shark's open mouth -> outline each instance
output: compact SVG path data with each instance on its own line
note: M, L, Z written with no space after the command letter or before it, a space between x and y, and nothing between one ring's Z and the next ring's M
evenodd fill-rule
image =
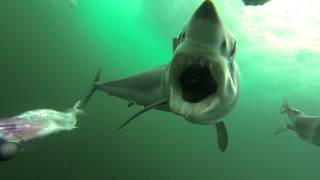
M202 57L183 55L177 55L170 68L170 81L172 86L171 91L175 97L179 96L183 102L194 104L195 103L203 103L209 103L205 101L211 98L214 98L218 90L219 84L215 76L218 72L219 67L218 69L217 65L209 61Z
M220 103L221 89L224 85L221 76L221 65L205 57L201 56L179 54L174 57L174 59L169 66L169 70L166 74L164 78L165 82L167 82L169 87L169 97L170 95L169 104L170 110L175 113L184 117L192 122L196 122L202 124L209 124L213 122L213 121L205 118L204 114L210 111ZM201 123L198 118L202 118Z
M199 102L208 97L216 93L218 86L218 85L215 79L213 78L208 64L204 63L200 64L197 63L183 69L181 74L179 78L179 82L182 93L182 96L184 100L191 103L195 103Z

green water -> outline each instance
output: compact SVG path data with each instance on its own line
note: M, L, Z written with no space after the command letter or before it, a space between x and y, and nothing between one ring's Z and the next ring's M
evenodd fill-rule
M230 138L228 150L224 154L218 151L215 128L191 124L181 118L168 113L153 111L146 113L125 129L119 132L117 128L140 107L126 108L126 101L97 92L86 108L87 114L79 120L78 128L73 131L56 134L34 142L26 147L16 158L0 164L0 179L7 180L26 179L35 180L78 179L139 180L143 179L158 180L232 180L237 179L260 180L291 179L289 180L314 179L319 178L320 147L308 144L296 137L292 131L273 137L273 132L282 125L277 118L282 101L286 97L290 104L308 114L320 115L320 78L319 74L320 30L320 3L315 0L274 0L262 7L244 7L240 0L215 0L222 19L238 40L238 51L237 58L241 71L241 98L234 111L225 118ZM171 39L178 34L202 0L121 0L78 0L78 5L73 9L69 8L63 0L0 0L0 113L1 117L9 117L24 111L39 108L49 108L63 110L71 106L88 91L90 82L99 66L103 64L103 80L111 80L147 70L162 64L168 63L172 54Z

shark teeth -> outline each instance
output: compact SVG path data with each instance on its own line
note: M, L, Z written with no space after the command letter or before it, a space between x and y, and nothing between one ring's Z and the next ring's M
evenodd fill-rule
M201 67L205 67L207 66L209 68L211 75L214 80L218 80L216 78L216 73L214 72L217 72L219 68L218 66L202 57L198 56L184 55L177 55L172 62L170 70L170 74L174 74L175 77L179 77L185 69L186 69L193 65L200 65ZM173 78L171 80L175 81L178 79Z
M177 54L174 58L169 67L169 75L168 80L170 88L170 99L169 103L172 111L186 118L191 118L197 117L208 110L211 106L216 104L217 94L219 84L218 84L216 75L217 75L219 65L205 58L200 56L196 56ZM198 92L202 95L194 94L186 95L187 91L191 91L185 86L190 86L192 90L192 86L198 86L197 81L201 81L205 80L206 85L202 86L207 89L207 85L212 86L217 88L210 93L201 91ZM183 75L185 78L188 71L187 77L191 78L194 73L196 78L189 81L184 81L187 79L181 79ZM205 78L206 76L202 76L198 72L202 72L202 68L204 74L208 73L211 78ZM189 93L193 93L197 91L192 91ZM203 95L204 92L207 95Z

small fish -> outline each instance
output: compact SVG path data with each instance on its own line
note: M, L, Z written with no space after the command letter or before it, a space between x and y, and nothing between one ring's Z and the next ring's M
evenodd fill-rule
M81 103L79 100L73 107L64 112L57 111L50 109L43 109L28 111L14 117L0 120L0 161L8 160L14 157L19 151L21 144L28 141L39 138L44 137L62 131L69 131L76 128L77 119L77 115L85 113L83 110L79 109Z
M280 109L280 115L283 114L287 114L289 118L289 122L286 122L280 119L282 121L283 125L282 127L277 130L274 134L278 134L287 130L287 129L295 131L298 136L299 137L303 140L311 144L315 145L320 146L320 116L313 116L307 115L299 110L295 109L288 105L287 101L285 100L281 108Z

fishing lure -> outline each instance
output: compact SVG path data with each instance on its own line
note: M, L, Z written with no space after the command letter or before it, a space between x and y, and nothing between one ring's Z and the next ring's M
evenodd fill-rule
M22 143L35 139L47 136L62 131L68 131L72 130L76 127L77 119L77 115L85 113L79 108L82 101L78 101L73 107L63 112L58 111L50 109L43 109L28 111L14 117L0 120L0 161L8 160L12 158L19 152L19 148Z

